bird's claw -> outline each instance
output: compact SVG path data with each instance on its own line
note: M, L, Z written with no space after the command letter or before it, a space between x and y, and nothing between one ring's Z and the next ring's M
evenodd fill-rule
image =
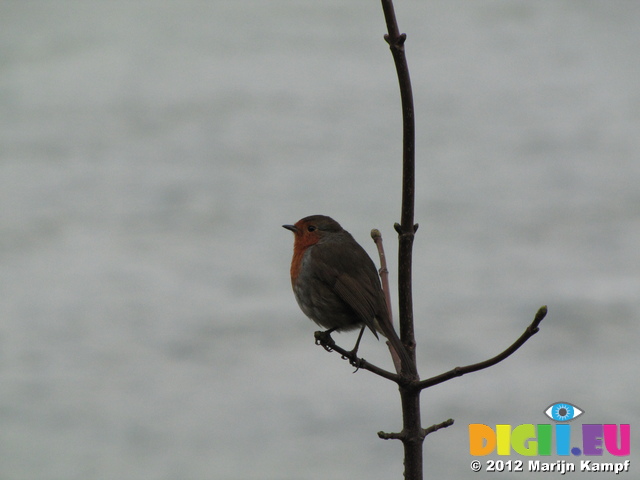
M314 334L315 340L315 344L323 346L324 349L329 352L332 352L335 345L335 343L330 334L330 331L316 331Z
M351 366L355 367L355 369L353 373L356 373L361 367L363 363L363 359L359 358L358 357L354 355L350 356L343 356L341 358L346 360L348 359ZM351 352L349 353L353 353L355 352Z

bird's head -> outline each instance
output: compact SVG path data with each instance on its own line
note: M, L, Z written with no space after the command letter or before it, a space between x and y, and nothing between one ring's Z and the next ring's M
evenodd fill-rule
M342 232L343 230L339 223L327 216L321 215L313 215L304 218L292 225L283 225L283 228L293 231L295 240L294 248L306 248L319 242L324 238L336 233Z

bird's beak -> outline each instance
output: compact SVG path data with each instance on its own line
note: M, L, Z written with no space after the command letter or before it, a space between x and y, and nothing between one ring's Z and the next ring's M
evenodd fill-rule
M297 227L294 225L282 225L282 227L295 233L298 231Z

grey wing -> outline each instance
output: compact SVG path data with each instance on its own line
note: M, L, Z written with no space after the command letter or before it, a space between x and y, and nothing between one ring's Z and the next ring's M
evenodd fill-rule
M382 295L379 278L375 266L363 249L358 244L358 248L362 250L357 256L347 256L344 249L338 244L327 243L313 250L314 259L323 267L318 269L317 274L322 281L332 286L336 294L355 312L358 317L374 334L378 338L374 318L386 314L386 305L381 304Z
M340 275L336 280L334 287L336 292L356 313L359 318L372 332L378 339L374 320L377 314L377 303L374 297L357 282L353 277L346 275Z

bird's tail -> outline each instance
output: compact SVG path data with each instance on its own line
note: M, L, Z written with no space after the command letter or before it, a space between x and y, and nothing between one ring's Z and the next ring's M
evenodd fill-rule
M401 341L395 330L390 322L387 318L382 318L380 319L376 319L376 326L379 332L386 337L397 354L400 360L402 372L413 374L417 374L415 363L410 356L409 353Z

